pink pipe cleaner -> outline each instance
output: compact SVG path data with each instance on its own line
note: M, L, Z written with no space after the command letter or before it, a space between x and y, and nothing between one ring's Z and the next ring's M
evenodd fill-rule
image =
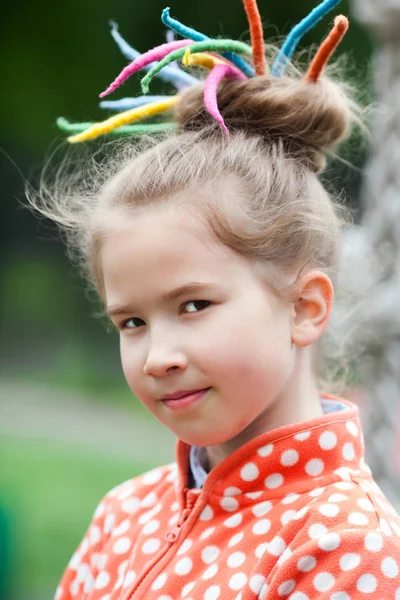
M172 42L166 43L156 47L143 54L128 65L127 65L107 89L100 94L101 98L105 97L116 89L131 75L139 71L146 66L151 63L162 59L171 52L194 43L193 40L185 39L183 40L176 40Z
M217 88L220 81L225 77L234 78L236 79L247 80L247 78L240 70L230 66L229 64L218 64L210 72L205 82L204 93L204 100L205 106L210 115L217 121L229 136L229 132L219 111L217 100Z

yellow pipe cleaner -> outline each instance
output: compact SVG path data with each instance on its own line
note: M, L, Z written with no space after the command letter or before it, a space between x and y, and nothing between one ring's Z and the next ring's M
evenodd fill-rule
M178 102L178 94L166 100L155 102L120 113L111 117L103 122L95 123L85 131L79 134L68 137L69 143L74 143L94 139L100 136L108 133L119 127L165 111L173 107Z
M182 59L182 63L187 66L200 66L209 69L211 69L218 64L226 64L226 62L214 56L208 55L210 54L200 52L196 53L191 53L190 48L188 48L185 53Z

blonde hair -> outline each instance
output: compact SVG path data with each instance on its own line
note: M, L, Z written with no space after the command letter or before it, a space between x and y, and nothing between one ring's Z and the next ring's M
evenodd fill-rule
M175 109L179 133L156 138L113 142L106 145L106 160L98 161L96 155L84 168L57 180L57 185L49 189L44 184L38 193L27 193L31 206L57 223L66 234L70 257L77 259L88 279L102 295L102 278L98 258L103 236L118 223L120 218L133 211L181 203L203 219L217 240L245 257L262 272L270 285L282 296L289 294L288 276L307 267L321 269L337 283L342 230L352 225L352 214L341 199L332 197L317 178L326 166L326 154L348 137L355 122L362 127L361 108L353 98L349 87L326 76L315 82L306 81L293 66L292 75L279 78L263 75L245 81L223 80L218 89L218 107L230 132L229 137L204 109L203 82L184 91ZM339 356L328 374L324 360L315 365L319 387L336 394L348 385L349 360ZM234 198L224 192L226 183L233 181L236 185ZM319 353L319 342L315 347L315 358Z

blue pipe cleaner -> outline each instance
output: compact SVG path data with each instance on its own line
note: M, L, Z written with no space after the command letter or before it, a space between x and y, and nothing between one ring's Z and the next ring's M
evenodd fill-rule
M138 107L153 102L165 100L171 97L170 96L156 95L158 96L144 95L137 97L127 97L119 100L113 101L101 101L99 104L100 108L109 109L117 111L123 111Z
M183 37L199 42L204 41L212 39L211 38L183 24L179 21L169 16L170 7L166 7L162 12L161 19L165 25ZM254 68L236 54L232 52L225 52L221 54L233 63L247 75L252 78L255 74Z
M177 89L183 86L187 87L192 86L200 82L199 80L183 70L168 66L160 72L160 78L173 84ZM127 58L132 61L141 56L141 53L129 45L120 34L118 30L118 25L115 21L110 21L111 29L111 35L118 46L122 54ZM157 64L154 62L144 68L147 71Z
M272 69L272 75L279 77L283 75L287 66L289 60L292 56L298 44L303 36L310 30L329 12L341 2L341 0L324 0L321 4L314 8L309 14L292 29L279 52Z

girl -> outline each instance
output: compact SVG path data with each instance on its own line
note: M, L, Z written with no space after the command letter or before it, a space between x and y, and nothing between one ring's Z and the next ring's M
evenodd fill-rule
M103 95L115 89L131 72L152 66L145 83L169 61L183 55L186 63L210 70L205 82L193 81L193 76L170 65L165 73L180 87L177 96L154 100L143 108L144 99L124 99L127 110L102 124L60 125L78 132L69 141L89 139L118 127L120 132L145 131L146 126L125 124L173 107L179 131L143 148L127 145L97 171L90 184L86 171L78 194L52 194L30 202L70 233L71 248L76 248L119 334L123 372L133 393L177 438L176 461L118 485L103 498L83 539L67 567L56 594L57 600L231 600L400 599L400 519L375 482L365 461L363 439L357 406L322 389L319 343L330 319L338 270L341 229L348 224L346 209L327 194L318 177L325 165L324 153L347 137L359 111L343 86L320 74L348 26L347 18L340 16L304 76L289 66L289 59L302 34L337 2L326 0L293 30L271 69L266 61L256 3L244 2L251 28L253 66L237 54L249 54L247 45L229 40L210 40L163 13L163 21L184 36L136 58ZM128 48L113 26L113 33L126 54ZM166 127L159 123L146 125L154 129Z

